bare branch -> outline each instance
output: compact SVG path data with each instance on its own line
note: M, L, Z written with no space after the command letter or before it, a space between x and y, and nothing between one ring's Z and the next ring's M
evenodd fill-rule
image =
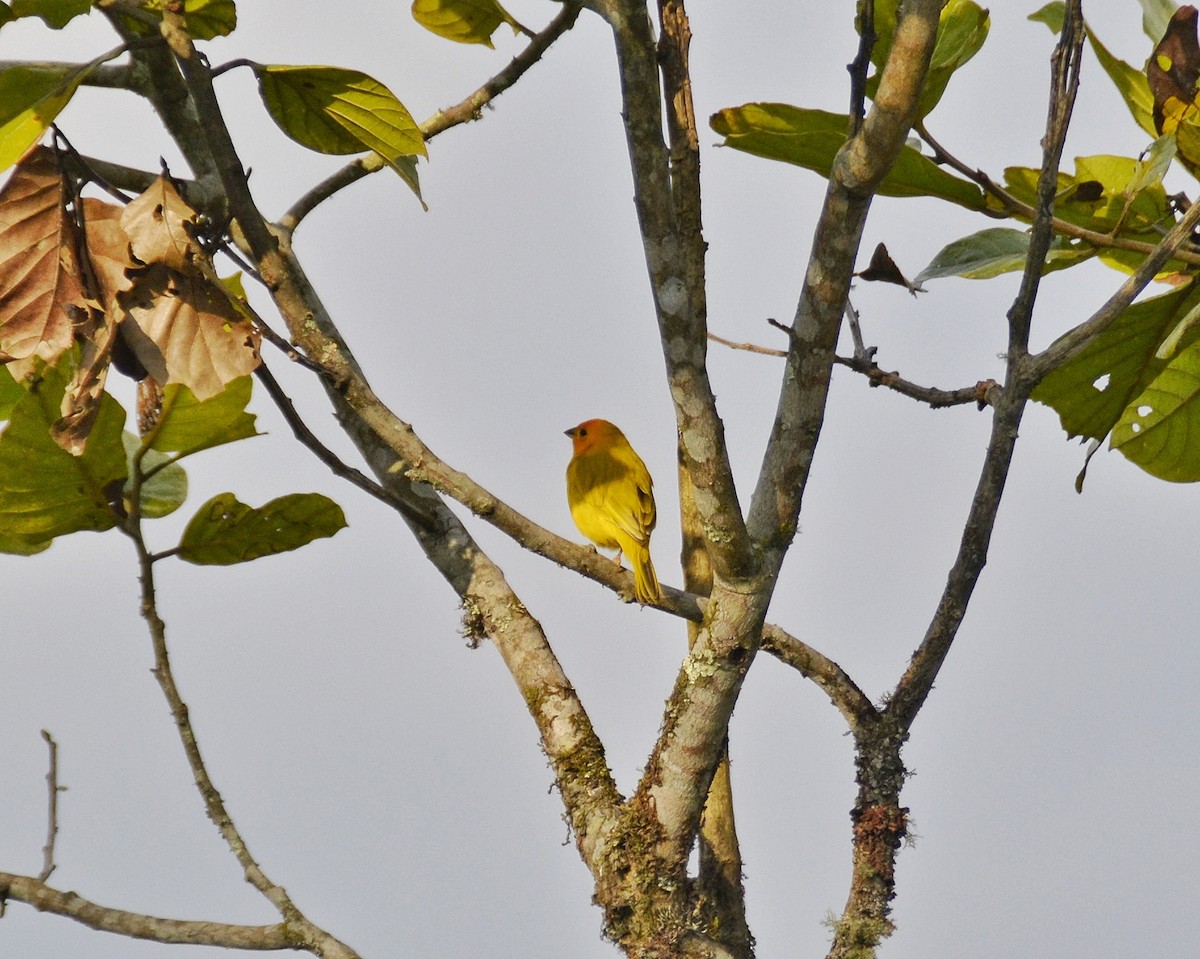
M670 393L674 402L681 460L695 489L697 510L707 532L708 547L716 576L727 580L754 576L757 564L747 537L728 458L723 427L706 370L706 298L696 137L685 53L678 43L686 26L681 4L672 4L675 40L664 30L664 42L660 48L644 5L630 0L609 0L596 5L613 30L620 74L626 137L634 183L634 199L654 300ZM667 89L659 83L660 59ZM670 147L663 139L664 124L670 135ZM663 97L669 105L664 119Z
M889 701L886 713L903 730L908 730L929 693L954 640L987 557L990 540L1016 442L1018 428L1035 381L1028 374L1027 349L1030 319L1051 234L1051 222L1058 167L1078 83L1078 62L1084 36L1079 0L1070 0L1064 26L1052 60L1052 80L1039 189L1039 204L1022 284L1009 312L1010 334L1005 387L994 407L992 430L979 482L969 510L960 546L935 613L924 638Z
M255 926L228 924L218 922L162 918L99 905L72 892L59 891L32 877L0 872L0 898L25 903L38 910L72 919L92 929L161 943L201 945L238 949L271 950L294 949L298 945L286 924ZM316 953L328 959L357 959L357 953L334 940Z
M790 335L789 351L769 446L751 503L747 526L769 569L778 567L793 537L813 455L822 426L836 344L864 224L874 190L898 156L916 112L918 100L936 36L941 4L934 0L905 4L872 106L857 134L848 140L835 159L826 198L814 237L811 258Z
M475 640L486 634L500 652L537 725L584 860L593 863L604 837L612 828L622 800L607 768L603 748L579 699L538 624L517 597L498 568L430 488L405 474L420 467L423 446L408 425L400 421L375 395L292 252L286 233L273 233L256 206L218 104L206 63L196 52L176 13L166 10L163 24L197 113L205 117L203 142L180 144L209 154L234 217L235 237L257 267L289 329L292 339L331 374L325 383L343 427L385 487L395 496L433 511L435 528L408 523L427 556L463 601L465 632Z
M419 126L426 142L455 126L479 119L485 106L511 87L540 59L551 45L574 25L584 4L575 0L567 0L560 11L542 31L530 35L530 42L506 67L457 104L440 111ZM377 154L371 154L354 160L300 197L279 220L279 227L289 233L294 232L299 223L321 203L359 179L383 169L386 164Z
M873 358L843 357L839 355L834 357L835 363L866 376L872 387L885 387L902 395L926 404L935 409L971 404L975 404L981 408L985 405L993 405L998 384L991 379L978 382L973 386L949 390L923 386L905 379L895 372L888 372L879 367Z
M795 669L820 687L844 716L852 731L877 716L877 710L869 699L838 664L778 627L768 624L763 629L761 648Z
M49 749L49 767L46 777L48 793L48 811L47 840L43 850L44 856L43 867L38 877L38 882L45 882L56 868L54 860L55 847L58 830L58 794L66 789L58 784L57 744L50 733L43 729L41 735Z

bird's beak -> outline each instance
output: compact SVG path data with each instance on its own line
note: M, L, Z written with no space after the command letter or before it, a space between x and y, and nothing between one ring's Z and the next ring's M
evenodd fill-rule
M572 437L574 433L574 428L564 431L563 435L570 437Z

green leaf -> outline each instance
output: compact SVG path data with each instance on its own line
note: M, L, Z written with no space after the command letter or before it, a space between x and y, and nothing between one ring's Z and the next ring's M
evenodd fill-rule
M189 562L205 565L231 565L298 548L316 539L331 536L346 526L342 510L336 503L319 493L291 494L274 500L256 509L240 503L232 493L222 493L214 497L199 510L187 526L179 547L179 555Z
M61 29L76 17L88 13L91 8L91 0L13 0L11 7L13 16L17 18L32 16L39 17L48 26L54 29Z
M1119 230L1121 236L1157 242L1163 230L1173 225L1175 218L1162 185L1147 174L1145 164L1131 157L1101 155L1076 158L1074 175L1059 171L1055 200L1055 214L1062 219L1095 232L1108 233ZM1021 167L1010 167L1005 170L1005 187L1015 197L1030 206L1036 206L1040 169Z
M952 75L976 55L986 39L990 28L990 12L970 0L950 0L941 11L937 40L919 102L918 117L924 118L939 102Z
M230 35L237 26L237 12L234 0L185 0L184 7L185 28L191 37L198 40L210 40L216 37ZM147 0L142 7L160 14L164 5L163 0Z
M40 540L24 539L18 536L0 533L0 553L16 555L34 555L47 549L51 544L51 540Z
M499 26L505 22L513 23L513 19L496 0L414 0L412 7L412 16L417 23L437 35L457 42L479 44L493 48L491 37Z
M1052 0L1033 13L1028 15L1027 19L1036 22L1041 22L1047 25L1055 35L1061 33L1065 21L1066 5L1062 0Z
M845 141L848 122L847 116L776 103L751 103L738 107L726 108L710 117L710 126L725 138L724 145L755 155L794 164L829 177L835 157ZM947 173L912 147L904 146L898 160L880 186L879 194L896 197L929 196L946 200L973 210L983 210L986 206L984 195L976 185Z
M1144 31L1151 41L1156 44L1161 40L1166 31L1168 25L1178 6L1174 0L1139 0L1143 9L1142 27Z
M408 110L385 86L362 72L332 67L310 66L255 65L261 96L273 120L290 137L310 149L326 154L350 154L369 150L375 152L404 177L403 160L417 155L427 156L423 135Z
M0 370L0 421L8 420L14 406L25 395L26 391L13 377L7 365L1 365Z
M989 12L971 0L948 0L941 12L936 43L924 84L918 110L918 120L927 115L939 102L953 73L970 60L982 46L990 28ZM896 24L897 3L893 0L875 4L875 27L877 39L872 49L871 59L877 71L868 79L866 91L868 97L874 99L880 78L880 74L889 54Z
M955 276L973 279L985 279L1008 272L1024 269L1029 250L1030 236L1028 232L1009 228L989 228L955 241L944 247L913 281L918 284L928 279ZM1052 243L1047 253L1043 274L1075 265L1093 256L1095 251L1090 245L1058 237Z
M1175 355L1126 408L1112 432L1111 446L1150 474L1172 482L1200 482L1200 446L1195 440L1200 424L1200 345L1192 335L1193 343Z
M1089 28L1087 34L1090 43L1102 67L1117 88L1131 114L1140 127L1152 137L1157 138L1159 134L1155 127L1153 116L1154 110L1154 101L1145 72L1135 68L1112 55Z
M0 72L0 170L7 169L23 156L39 139L69 101L84 78L93 69L94 63L78 67L55 67L11 66Z
M140 491L140 506L142 516L146 518L158 518L166 516L178 509L186 499L188 488L187 473L174 462L171 456L148 448L141 456L140 467L144 479ZM122 437L128 462L130 479L126 481L123 492L126 502L130 500L135 455L142 449L142 439L125 430Z
M1083 351L1047 375L1033 392L1033 399L1055 408L1068 435L1100 439L1109 434L1128 408L1138 408L1140 396L1167 367L1168 361L1157 357L1160 346L1188 313L1200 305L1200 284L1193 283L1179 290L1136 303L1128 308ZM1200 335L1200 330L1194 327L1181 334L1179 344L1186 352Z
M165 387L161 414L151 438L150 448L158 451L178 453L178 458L206 449L258 435L253 414L246 412L252 389L252 376L243 376L232 381L223 391L204 401L199 401L187 387L175 383Z
M47 541L57 536L84 530L107 530L116 524L109 502L118 498L127 473L126 458L121 436L126 413L110 395L104 395L84 453L77 457L58 446L50 435L51 426L59 420L66 378L57 370L47 370L43 379L14 405L7 427L0 434L0 527L6 535L30 544Z

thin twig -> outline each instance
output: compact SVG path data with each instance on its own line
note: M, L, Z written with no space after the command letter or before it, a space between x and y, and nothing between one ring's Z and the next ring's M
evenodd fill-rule
M336 475L400 512L413 522L428 530L437 530L439 526L432 509L422 511L415 505L394 495L358 470L345 463L316 437L304 422L291 401L264 362L255 369L255 375L264 386L298 440Z
M545 28L532 36L528 45L502 70L457 104L439 111L419 126L426 143L449 128L480 118L484 107L516 83L544 54L551 44L574 25L584 4L575 0L568 0ZM278 226L287 233L293 233L300 222L320 204L359 179L383 169L386 164L377 154L354 160L301 196L278 221Z
M1015 197L980 170L973 168L952 154L930 134L923 124L917 124L914 129L923 141L933 149L935 161L946 164L974 182L1003 205L1003 210L985 210L980 212L998 218L1014 216L1033 221L1037 209ZM1051 217L1050 222L1055 233L1084 241L1100 249L1116 249L1151 255L1158 249L1158 244L1091 230L1057 217ZM1192 249L1176 249L1172 257L1190 265L1200 265L1200 251Z
M857 135L864 119L867 79L867 72L870 66L872 50L877 39L875 27L874 0L860 0L857 23L860 40L856 58L846 66L851 78L850 91L850 128L847 134L851 137Z
M950 390L928 387L906 380L897 373L884 370L875 362L875 347L862 349L863 356L844 357L839 355L834 356L835 363L866 376L872 387L884 387L937 409L973 403L980 405L993 405L998 384L994 379L983 380L973 386ZM708 339L732 349L785 359L788 352L747 342L738 343L709 332Z
M43 728L41 735L49 749L49 766L46 778L48 790L48 817L47 840L43 850L44 854L43 868L38 876L38 882L45 882L56 868L54 860L55 847L58 830L58 794L66 788L58 785L58 774L57 743L49 732Z

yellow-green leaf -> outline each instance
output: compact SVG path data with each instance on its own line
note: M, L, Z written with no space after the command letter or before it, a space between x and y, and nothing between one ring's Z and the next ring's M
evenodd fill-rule
M403 158L427 154L423 137L417 124L403 104L381 83L358 71L325 66L255 65L262 99L275 123L290 137L310 149L326 154L350 154L371 150L399 171Z
M13 17L37 16L47 25L54 29L61 29L74 18L89 12L92 4L90 0L13 0L11 8Z
M222 493L214 497L199 510L185 529L179 548L180 557L190 562L205 565L231 565L298 548L317 538L332 536L346 525L341 507L321 494L291 494L271 501L260 508L253 508L238 501L233 493Z
M1200 305L1200 284L1193 283L1185 288L1135 303L1118 316L1114 322L1083 351L1045 377L1033 393L1033 399L1051 406L1059 413L1062 424L1069 436L1082 436L1099 440L1109 434L1130 409L1136 411L1142 403L1140 397L1168 367L1168 362L1157 355L1163 343L1186 315ZM1200 329L1194 326L1181 332L1176 345L1187 353L1200 336ZM1182 368L1188 369L1190 359L1182 361ZM1200 422L1193 427L1200 436Z
M160 518L170 514L180 507L187 498L188 482L186 472L168 455L153 449L147 449L141 453L140 468L143 479L140 489L140 510L143 518ZM131 500L134 459L142 447L142 439L126 430L122 436L131 478L124 485L123 494L127 503Z
M1173 482L1200 482L1200 445L1196 441L1200 426L1200 343L1194 343L1177 353L1126 408L1112 432L1111 446L1153 476Z
M184 7L185 28L192 39L207 40L231 34L237 25L237 14L234 0L185 0ZM147 0L143 8L157 12L163 10L163 0Z
M11 66L0 72L0 170L7 169L23 156L38 140L73 96L80 83L92 68L93 63L77 67L53 67Z
M990 228L952 242L942 249L914 280L917 285L929 279L953 276L975 279L990 278L1003 273L1024 269L1029 250L1030 236L1028 232L1009 228ZM1056 237L1047 252L1043 273L1076 265L1094 255L1096 251L1090 245L1062 237Z
M725 138L724 145L762 157L795 164L829 177L835 157L845 141L848 122L847 116L778 103L750 103L739 107L725 108L709 118L711 127ZM982 190L974 184L947 173L912 147L904 146L892 169L879 186L880 195L900 197L927 196L941 198L973 210L982 210L987 206Z
M204 401L199 401L188 387L175 384L164 387L161 416L149 441L154 450L177 453L179 458L196 452L257 435L254 415L246 411L252 389L252 376L242 376L229 383L224 390Z
M107 530L117 522L109 504L120 499L120 491L127 474L127 462L121 436L126 413L112 397L104 393L85 451L76 457L65 450L51 437L51 427L58 421L66 383L65 363L62 369L47 369L37 387L24 395L13 407L7 426L0 435L0 528L6 537L29 545L46 542L57 536L84 530Z
M412 7L412 16L417 23L441 37L463 43L483 44L489 48L493 47L491 38L497 28L504 22L513 23L513 19L496 0L414 0Z

